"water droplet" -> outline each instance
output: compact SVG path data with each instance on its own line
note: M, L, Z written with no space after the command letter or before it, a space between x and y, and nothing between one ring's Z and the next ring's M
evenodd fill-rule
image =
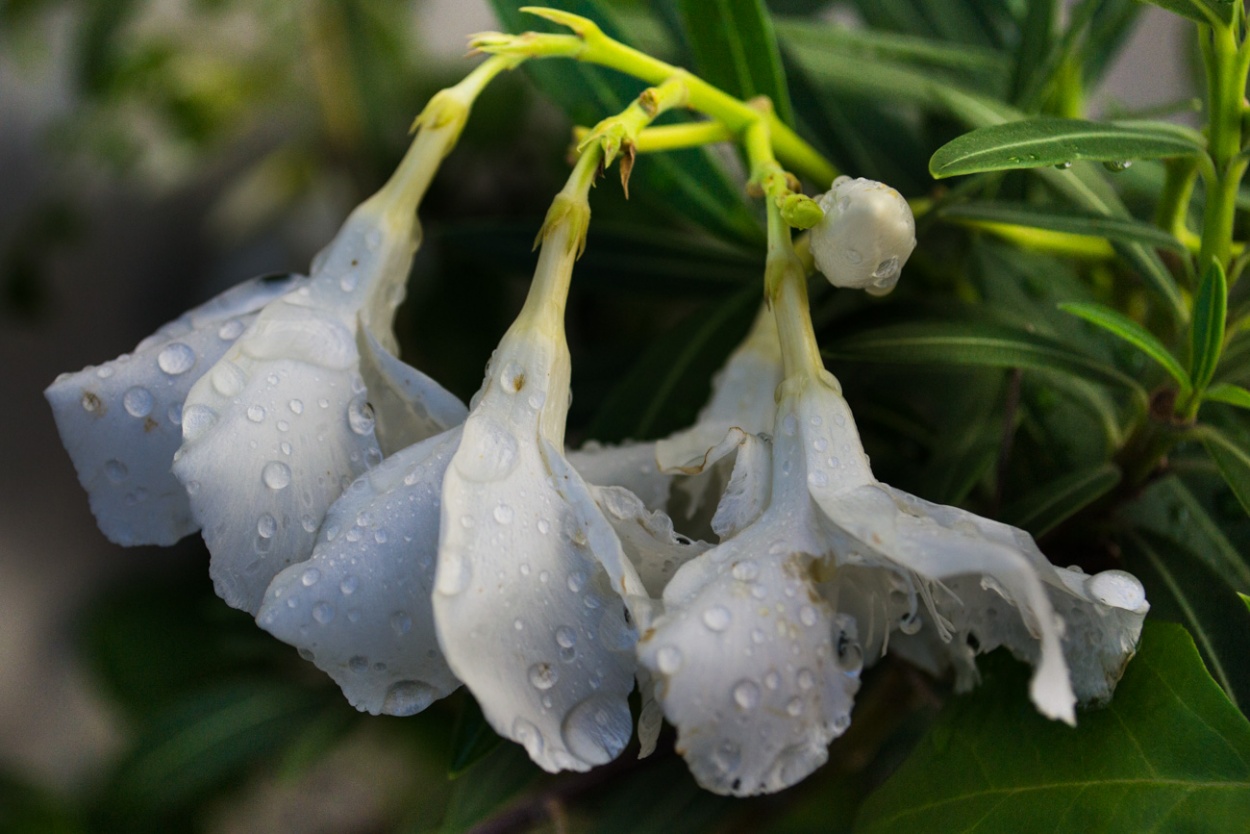
M82 408L89 413L95 413L101 410L103 405L99 397L95 394L91 392L84 392L81 401Z
M235 397L242 391L246 383L246 374L239 366L228 360L222 359L214 367L211 373L212 387L223 397Z
M248 420L254 423L259 423L263 421L266 415L266 410L261 406L257 404L250 405L246 412Z
M813 607L808 605L805 605L800 608L799 614L799 618L803 625L810 627L814 626L818 621L817 613Z
M292 445L286 441L281 441L279 448L281 453L288 456L292 454Z
M182 421L183 411L181 403L172 404L167 411L167 417L171 425L180 426Z
M291 412L297 415L302 414L304 406L301 400L297 399L293 399L289 401L288 406Z
M793 436L797 429L797 421L795 417L792 413L787 413L782 420L782 428L784 433L788 436Z
M534 724L518 716L512 724L512 736L514 740L524 746L531 759L538 761L543 757L544 743L542 735Z
M392 629L396 636L403 636L410 632L413 624L411 616L407 612L399 611L392 614L389 621Z
M850 264L855 265L862 263L863 259L863 255L857 250L853 248L848 248L844 250L843 255L844 259Z
M278 461L271 461L265 465L262 471L262 480L267 487L274 490L280 490L288 486L291 481L291 469L285 464Z
M720 773L727 776L737 770L741 762L741 751L737 745L729 741L724 741L713 751L710 758L712 763Z
M568 576L567 585L570 591L574 593L579 593L585 585L585 574L580 571L575 571Z
M196 356L193 350L186 344L179 342L174 342L163 348L158 355L157 364L162 371L170 375L178 375L184 373L192 368L196 361Z
M801 668L797 674L796 678L799 688L804 691L809 690L814 686L815 681L814 676L811 670L806 668Z
M821 470L817 470L809 473L808 480L811 485L818 488L822 488L828 485L829 480L827 474Z
M1123 172L1132 166L1132 160L1123 160L1121 161L1106 161L1102 163L1105 169L1111 172L1116 173Z
M604 764L616 757L628 742L632 732L632 723L628 707L624 698L614 698L604 693L590 697L573 707L562 723L561 734L567 748L574 756L591 765Z
M225 341L232 341L238 338L242 333L245 326L242 320L238 319L231 319L221 325L218 331L219 338Z
M375 419L373 409L367 401L364 394L359 394L350 401L348 408L348 420L351 430L358 435L366 435L374 431Z
M365 657L357 655L350 658L348 662L348 666L351 671L355 673L362 673L368 670L368 659Z
M313 606L312 613L314 620L320 624L325 625L331 622L335 615L335 610L333 606L326 602L319 602Z
M516 362L508 362L500 373L500 383L504 390L508 392L517 392L521 391L525 384L526 378L525 368Z
M514 513L511 507L506 504L498 504L493 511L493 517L499 523L505 525L509 524L513 519Z
M136 418L146 417L151 412L153 405L153 396L148 390L139 386L135 386L126 391L123 398L123 405L128 414Z
M306 587L310 587L316 584L321 579L321 574L319 570L315 568L308 568L301 574L301 583Z
M765 674L763 681L766 687L770 690L774 691L778 689L781 681L780 676L774 669Z
M797 717L801 714L803 707L802 700L796 696L787 703L786 710L789 715L793 717Z
M350 595L354 593L359 586L359 579L355 575L349 574L344 577L340 583L340 592L344 595Z
M551 688L555 684L558 679L558 671L548 663L537 663L529 667L528 676L531 685L540 690L546 690Z
M818 437L812 441L812 448L817 452L824 452L828 445L828 442L826 438L822 437Z
M906 635L914 635L919 631L922 625L922 617L917 613L909 613L903 615L900 621L899 630Z
M703 613L702 618L705 626L709 629L715 632L724 632L730 625L732 620L732 616L729 610L723 606L717 605L708 609Z
M549 533L550 525L545 519L539 519L536 524L536 528L540 534L545 535Z
M356 287L358 283L358 276L353 272L349 272L340 277L339 284L341 290L346 293L352 292Z
M740 581L749 582L753 581L758 577L759 573L758 566L751 560L745 560L734 564L731 573L733 578Z
M684 660L682 653L677 647L670 645L660 647L656 654L656 658L657 666L660 672L667 675L672 675L679 671L683 664Z
M1118 570L1107 570L1091 576L1084 581L1085 592L1101 604L1131 611L1138 611L1146 602L1143 586L1132 574Z
M1054 169L1055 168L1059 170L1069 170L1072 166L1072 161L1063 161L1054 165Z
M569 649L574 647L577 638L575 630L568 626L559 626L555 631L555 640L558 646L564 649Z
M107 379L114 375L115 371L114 368L109 365L102 365L96 371L97 377L101 379Z
M277 528L277 523L273 515L266 513L260 516L257 523L257 532L260 537L266 539L272 538L276 534Z
M113 459L105 462L104 467L105 474L109 481L115 484L123 482L128 477L128 468L120 461Z
M758 685L751 681L743 680L735 685L732 692L733 698L739 708L745 710L750 710L758 706L760 699L760 691Z
M196 404L186 408L182 416L183 440L189 442L195 440L211 428L217 422L217 413L207 406Z
M407 680L392 684L387 691L382 708L383 713L400 717L413 715L422 711L432 703L438 695L437 691L432 687L422 682Z
M871 277L875 279L887 279L892 278L898 274L899 270L899 258L896 256L892 256L880 262L879 262L873 272Z

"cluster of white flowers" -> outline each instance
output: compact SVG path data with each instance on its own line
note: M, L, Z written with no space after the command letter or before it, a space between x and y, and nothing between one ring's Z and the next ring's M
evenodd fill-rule
M420 132L391 182L354 211L306 276L246 282L167 325L125 357L57 379L46 395L104 534L120 544L170 543L199 528L207 542L216 591L335 679L352 705L374 714L413 715L464 683L498 733L524 745L533 760L548 771L589 769L619 755L634 732L627 697L637 684L643 700L638 730L644 754L654 748L663 715L678 729L678 747L701 785L721 793L745 795L779 790L800 780L826 759L828 742L847 728L861 668L893 650L936 672L952 667L963 684L975 680L974 654L1002 645L1037 667L1031 697L1043 713L1072 723L1075 701L1106 699L1136 644L1146 606L1139 582L1119 571L1092 576L1052 567L1022 531L910 496L874 479L840 386L823 368L792 369L784 361L777 321L795 309L765 309L715 382L713 398L692 428L657 443L564 450L571 362L563 331L564 299L589 215L583 188L564 191L549 214L531 296L487 365L484 382L470 407L397 358L391 324L419 237L415 209L438 163L454 142L481 79L469 78L427 108ZM823 202L827 219L813 231L813 247L835 284L888 290L916 242L905 200L881 184L840 179ZM666 513L671 498L715 532L715 546L683 537Z

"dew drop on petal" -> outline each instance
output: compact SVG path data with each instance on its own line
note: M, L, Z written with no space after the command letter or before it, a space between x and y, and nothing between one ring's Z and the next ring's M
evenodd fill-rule
M136 418L146 417L152 410L154 400L152 395L147 389L140 386L136 386L127 390L123 397L123 405L127 413Z
M315 621L323 625L330 623L333 619L336 613L334 607L326 602L320 602L313 606L312 615Z
M536 528L540 534L545 535L550 531L550 523L544 519L539 519L536 523Z
M568 576L567 585L570 591L574 593L579 593L585 585L585 574L580 571L575 571Z
M796 678L799 688L804 691L809 690L814 686L815 680L811 669L803 668L799 670Z
M817 614L814 608L808 605L805 605L800 608L799 614L799 618L803 625L810 627L817 623Z
M413 624L411 616L406 611L396 611L390 618L390 625L396 636L402 636L410 632Z
M301 576L301 583L306 587L310 587L316 584L321 579L321 574L319 570L315 568L309 568L304 571Z
M591 696L574 707L563 720L561 734L568 751L583 761L595 765L605 764L613 759L626 745L632 732L632 724L627 704L623 699L616 699L604 694Z
M184 440L188 442L193 441L210 429L217 422L217 413L207 406L196 404L185 409L181 420Z
M731 741L724 741L713 751L710 757L712 763L722 775L731 774L737 770L741 762L741 749Z
M560 648L567 649L571 648L575 645L577 637L576 632L570 626L559 626L555 631L555 641Z
M257 404L253 404L247 409L246 414L248 420L254 423L259 423L263 421L266 415L266 410L261 406Z
M99 397L94 392L84 391L81 401L82 408L89 413L97 413L102 407L102 403Z
M518 717L512 725L512 737L525 748L531 759L537 760L542 757L544 748L544 740L538 728L528 721Z
M232 319L221 325L218 331L218 337L225 341L232 341L238 338L242 333L245 327L243 321L239 319Z
M362 393L353 398L349 404L347 413L349 426L353 432L359 435L366 435L373 431L375 423L374 411Z
M779 674L774 670L770 670L764 677L763 681L766 687L770 690L776 690L779 688L781 680Z
M105 462L104 467L105 474L109 481L115 484L123 482L128 476L128 469L122 462L112 459Z
M359 579L355 575L349 574L340 581L340 592L344 595L351 595L359 588Z
M223 397L233 397L238 395L243 389L246 383L246 374L239 366L228 360L222 358L213 368L211 372L212 387Z
M705 626L709 629L715 632L724 632L731 624L732 616L728 609L722 606L717 605L708 609L703 613L702 618Z
M494 508L493 513L494 519L499 523L505 525L510 524L514 516L514 512L509 505L501 503Z
M465 436L454 459L455 468L466 479L478 482L489 482L503 478L516 466L518 443L513 433L493 418L484 416L477 423L477 431L471 431L467 426Z
M301 400L297 399L293 399L289 401L288 406L292 413L298 415L303 413L304 406Z
M405 680L397 682L389 687L385 696L382 709L383 713L401 717L413 715L422 711L432 703L437 696L436 689L420 681Z
M555 684L558 679L558 670L554 667L547 663L537 663L530 666L528 673L528 677L529 681L536 689L544 691L551 688Z
M257 523L257 532L260 537L266 539L272 538L275 534L277 530L277 523L273 515L266 513L260 516Z
M754 580L758 577L759 571L757 566L752 560L745 560L734 564L731 571L733 578L745 582L749 582Z
M739 682L733 687L732 694L734 701L741 710L750 710L758 706L760 699L760 691L758 685L751 681L745 680Z
M168 375L178 375L184 373L192 368L196 361L196 356L192 348L182 342L174 342L163 348L158 355L157 360L158 367Z
M656 654L657 667L661 673L668 675L674 674L680 670L683 664L684 660L682 653L677 647L670 645L660 647Z
M355 673L362 673L368 670L368 659L363 656L357 655L350 658L348 662L348 666L351 671Z
M267 487L274 490L280 490L288 486L291 481L291 469L285 464L278 461L271 461L265 465L262 471L262 480Z
M801 714L803 707L802 700L796 696L788 702L786 706L786 710L789 715L793 717L797 717Z

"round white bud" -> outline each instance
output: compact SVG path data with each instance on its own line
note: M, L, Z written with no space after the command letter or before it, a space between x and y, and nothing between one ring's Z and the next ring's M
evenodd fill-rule
M830 190L816 199L824 213L824 218L811 229L811 250L816 266L834 286L864 289L872 295L884 295L895 287L903 266L916 245L914 219L908 203L896 190L882 183L867 179L842 176L835 179Z

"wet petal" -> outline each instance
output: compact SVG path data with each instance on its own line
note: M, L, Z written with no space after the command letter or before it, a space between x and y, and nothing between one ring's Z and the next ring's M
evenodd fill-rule
M712 529L724 540L732 537L755 521L769 505L772 494L772 457L769 442L758 436L738 433L736 438L739 442L731 475L726 485L711 522ZM732 432L727 441L735 437Z
M897 191L882 183L867 179L842 176L835 179L830 190L816 199L825 215L811 230L811 251L817 267L834 286L865 289L874 296L888 293L897 283L901 270L916 245L914 219L908 203Z
M388 455L461 424L469 411L463 402L427 375L403 362L386 350L370 331L362 327L357 331L357 345L360 352L360 371L367 388L376 419L375 432L383 454Z
M311 559L280 572L269 586L256 621L277 637L294 646L338 683L355 708L375 714L412 715L460 686L444 660L436 637L431 601L437 552L441 489L444 473L460 441L458 429L404 449L356 481L328 510Z
M710 547L707 543L688 539L674 532L672 520L662 511L650 511L636 495L620 487L590 487L594 502L612 527L625 555L636 572L648 598L658 600L667 584L678 568ZM645 622L635 623L641 628L645 627Z
M639 497L648 508L662 510L667 503L672 476L660 471L656 460L655 442L626 442L619 445L604 445L590 440L579 449L566 454L567 459L588 483L598 486L616 486L623 487Z
M253 326L189 392L183 414L183 443L173 469L187 490L213 559L209 568L217 591L230 605L255 613L267 585L280 570L309 556L324 513L347 485L382 457L372 430L374 421L356 365L355 338L345 322L316 309L299 307L284 298L267 306ZM269 518L277 526L271 536L259 534Z
M294 286L297 276L280 275L246 281L167 324L145 340L131 354L73 374L63 374L46 391L63 442L72 459L101 530L112 541L121 545L170 544L198 529L185 491L171 471L174 454L182 442L181 421L184 401L192 385L212 366L255 319L255 311Z
M633 685L633 635L614 579L624 577L627 564L605 518L587 501L570 502L565 495L581 481L557 452L567 406L567 350L561 340L506 336L487 370L487 380L464 427L463 440L445 477L434 607L440 642L452 670L472 691L495 731L524 745L531 758L545 770L585 770L618 756L631 735L631 720L626 698ZM605 531L617 552L600 553ZM605 560L618 576L610 576Z
M700 785L717 793L743 796L780 790L801 780L826 760L828 742L848 728L854 695L859 685L860 657L852 619L837 616L817 595L808 577L810 542L801 533L803 526L774 510L745 531L684 566L664 594L665 613L638 645L639 660L658 680L658 693L666 716L678 728L678 747Z

